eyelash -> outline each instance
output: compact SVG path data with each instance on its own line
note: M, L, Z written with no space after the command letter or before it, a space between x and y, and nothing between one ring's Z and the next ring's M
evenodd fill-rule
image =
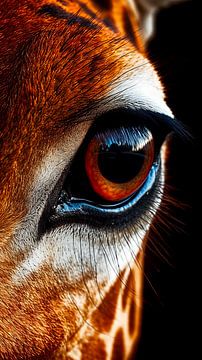
M144 116L140 116L139 112L135 112L135 116L129 112L124 110L119 110L105 114L95 122L84 140L70 166L66 177L60 189L60 194L49 212L48 220L46 224L48 229L72 223L88 224L92 227L105 227L109 230L111 228L125 228L130 222L134 222L141 218L141 213L147 209L153 208L150 200L153 195L158 196L158 189L154 187L159 181L160 168L161 168L159 153L161 146L167 135L171 130L169 124L170 118L166 117L168 124L163 126L156 121L157 116L148 112L143 112ZM107 136L107 143L115 141L120 143L122 147L126 145L131 146L131 141L135 142L136 147L140 146L140 142L144 145L154 141L153 160L150 164L151 168L143 184L135 192L130 194L119 201L100 197L99 193L93 190L86 170L85 155L88 150L89 146L94 140L104 142ZM85 186L85 191L79 193L80 190L75 188ZM144 202L145 195L150 193L151 197L147 197L146 205ZM85 193L87 188L87 196L80 196ZM82 178L84 182L77 182ZM124 120L119 120L122 116Z

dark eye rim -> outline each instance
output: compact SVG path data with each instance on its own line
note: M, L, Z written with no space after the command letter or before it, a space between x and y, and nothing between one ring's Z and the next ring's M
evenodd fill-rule
M61 215L56 215L55 213L51 213L46 223L46 231L49 232L59 227L67 226L73 224L87 225L96 229L104 228L107 230L119 229L121 230L126 227L126 224L133 224L136 220L140 218L142 214L151 209L153 199L159 195L159 191L161 172L161 163L159 159L158 165L156 162L155 176L154 180L151 184L150 189L143 189L144 185L139 191L139 198L137 198L137 193L124 201L124 204L120 203L116 205L102 206L91 204L85 200L81 199L77 199L73 205L71 211ZM140 193L144 191L144 195ZM145 203L146 198L147 202Z
M128 208L129 203L133 206L137 204L140 199L147 193L150 191L155 181L157 173L159 172L160 166L160 159L156 162L154 162L148 175L145 181L141 187L135 192L130 196L122 201L110 204L104 204L94 203L93 201L83 198L71 198L70 201L65 204L67 210L63 210L64 214L66 213L75 215L75 211L81 211L82 214L85 214L85 212L91 212L90 210L91 208L93 213L96 210L101 212L105 212L104 218L109 215L118 214L120 217L124 211ZM62 206L58 205L58 211L55 207L55 211L56 215L55 218L57 218L60 212L59 208L61 208L61 214L62 212Z

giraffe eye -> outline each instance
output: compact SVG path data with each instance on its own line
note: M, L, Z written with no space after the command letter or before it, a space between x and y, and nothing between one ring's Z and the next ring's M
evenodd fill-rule
M178 134L182 133L180 125L169 116L145 110L118 109L101 115L94 123L90 129L68 168L62 174L49 198L47 206L42 216L42 221L48 229L73 222L87 223L93 226L121 227L126 226L126 222L134 222L135 217L139 217L141 212L149 207L153 198L162 195L159 191L159 186L161 179L161 157L160 150L168 134L174 131Z
M107 130L97 134L88 144L85 154L85 170L90 184L94 192L102 199L109 202L118 202L123 200L135 193L144 183L148 175L154 160L154 143L152 134L147 128L133 127L118 127L120 128Z

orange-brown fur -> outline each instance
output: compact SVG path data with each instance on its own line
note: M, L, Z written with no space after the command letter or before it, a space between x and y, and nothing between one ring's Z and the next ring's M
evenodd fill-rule
M80 278L67 286L57 280L57 275L47 266L43 266L38 277L34 273L25 284L18 286L10 283L10 277L17 264L26 258L26 252L14 252L10 241L16 228L27 214L27 197L35 173L40 161L52 146L67 133L71 131L71 127L66 122L66 117L76 123L76 118L85 113L109 91L112 80L117 78L131 60L131 52L135 61L141 64L144 58L144 48L134 15L127 7L125 1L113 1L113 10L100 12L94 23L99 25L98 30L80 29L78 23L68 27L65 20L44 16L40 16L36 13L48 0L18 0L3 0L0 4L0 131L0 166L1 170L0 183L0 272L1 276L0 299L0 315L2 319L0 325L0 359L69 359L67 354L75 340L82 322L77 317L75 307L63 307L63 294L68 292L75 293L79 290L81 294L85 293L85 285ZM120 277L93 314L89 322L97 329L97 335L83 342L83 359L92 359L105 358L105 349L103 341L98 337L99 332L109 332L114 316L117 298L123 285ZM141 277L142 257L134 275L130 275L123 294L123 310L129 300L129 312L134 318L129 324L129 332L132 337L140 324L140 309L136 309L132 295L135 290L131 282L131 277ZM121 16L124 8L133 24L136 40L136 47L126 38ZM112 359L123 358L124 346L122 330L117 328L117 334L114 341ZM88 15L81 9L77 1L67 1L68 12L90 19ZM112 31L101 23L103 17L108 17L117 29L118 34ZM99 9L89 1L84 1L95 13ZM65 2L50 0L62 8L66 8ZM84 320L88 317L88 303ZM106 314L107 306L110 306L111 312ZM87 277L91 279L94 275L90 272ZM72 72L67 76L67 69Z

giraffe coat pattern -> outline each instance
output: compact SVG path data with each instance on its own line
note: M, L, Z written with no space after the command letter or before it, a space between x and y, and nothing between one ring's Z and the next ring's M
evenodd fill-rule
M116 0L38 0L2 0L0 6L0 202L0 274L1 278L0 295L0 360L35 359L129 359L135 352L140 334L142 299L142 283L145 245L148 231L162 198L164 183L164 164L166 149L165 143L160 151L161 167L158 183L159 195L154 192L146 209L129 221L125 220L119 229L97 227L90 222L68 221L60 226L44 230L45 219L50 215L47 209L55 198L63 173L67 171L95 119L112 110L122 108L131 108L135 113L140 110L156 112L173 120L173 114L166 104L163 87L153 66L147 58L146 41L153 31L146 26L147 18L157 10L158 4L148 1Z

